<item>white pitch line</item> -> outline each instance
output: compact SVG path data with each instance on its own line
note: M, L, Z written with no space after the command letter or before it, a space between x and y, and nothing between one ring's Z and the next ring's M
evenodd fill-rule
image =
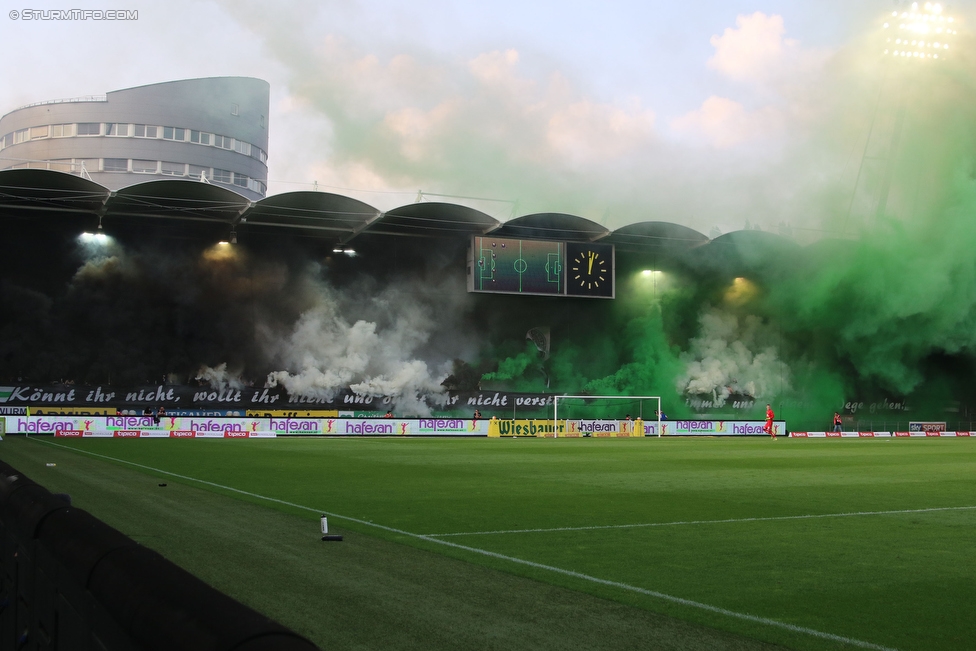
M412 538L465 551L594 583L644 595L741 620L747 621L827 640L876 651L899 651L893 648L754 615L739 612L712 605L578 572L443 540L427 535L419 534L357 518L330 512L247 491L121 459L40 439L32 439L57 447L120 463L263 500L352 522Z
M666 522L563 527L519 529L425 534L435 538L458 536L467 536L530 533L560 532L659 527L690 525L716 524L812 519L881 515L890 515L963 510L975 510L976 506L961 506L957 507L940 507L898 510L871 511L783 516L755 517L709 520L675 521Z

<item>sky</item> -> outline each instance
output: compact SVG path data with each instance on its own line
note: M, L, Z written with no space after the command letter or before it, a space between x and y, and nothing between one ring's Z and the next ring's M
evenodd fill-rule
M168 80L225 75L259 77L271 83L269 194L314 188L355 197L383 210L420 200L465 203L503 220L540 211L574 213L614 228L641 221L674 221L713 235L750 226L816 237L847 232L860 157L875 109L884 71L879 38L886 15L911 7L904 1L707 0L691 2L550 2L498 0L481 4L451 0L283 2L173 0L165 3L132 1L114 8L138 10L137 21L67 21L23 20L28 10L108 7L73 3L22 3L20 19L0 16L1 113L34 101L90 95ZM976 14L976 0L945 5L964 32Z

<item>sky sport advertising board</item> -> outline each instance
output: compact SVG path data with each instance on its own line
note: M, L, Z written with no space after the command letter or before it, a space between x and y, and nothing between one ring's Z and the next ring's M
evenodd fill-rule
M891 432L871 431L813 432L809 431L803 432L791 432L790 437L795 438L920 438L973 438L976 434L969 431L953 431L931 430L929 431L911 431Z

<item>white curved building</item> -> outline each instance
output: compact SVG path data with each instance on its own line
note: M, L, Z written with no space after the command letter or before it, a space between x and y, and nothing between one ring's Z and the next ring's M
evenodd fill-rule
M46 101L18 108L0 118L0 169L46 169L72 173L90 179L113 191L149 180L181 178L209 182L235 191L253 201L264 199L267 189L268 120L271 88L265 80L243 77L218 77L167 82L109 92L105 96Z

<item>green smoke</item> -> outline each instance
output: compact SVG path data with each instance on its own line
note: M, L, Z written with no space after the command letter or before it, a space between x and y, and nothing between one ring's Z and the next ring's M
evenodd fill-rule
M965 419L976 401L970 388L976 367L976 67L971 43L961 44L953 60L938 66L902 66L884 71L870 137L865 134L857 186L838 187L822 200L823 221L837 234L801 248L775 236L746 233L674 257L671 273L682 280L679 287L663 288L651 303L620 278L628 271L618 263L618 303L600 329L553 328L552 358L546 369L551 381L547 389L534 349L501 360L491 379L511 381L514 387L565 393L662 395L666 410L678 415L728 406L721 394L752 396L756 405L737 414L756 418L768 401L796 428L827 428L833 411L876 416L878 426L887 419ZM846 83L867 83L878 70L857 70L846 77ZM771 382L761 374L775 368L782 381ZM756 289L747 293L736 289L736 277ZM693 396L687 386L711 387L712 400L705 389ZM831 136L841 129L825 123L822 128ZM759 374L744 388L749 372ZM692 370L698 383L687 382Z

